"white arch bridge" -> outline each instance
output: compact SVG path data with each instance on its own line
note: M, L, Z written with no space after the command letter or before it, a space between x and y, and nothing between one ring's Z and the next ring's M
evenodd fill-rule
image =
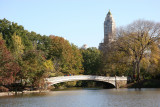
M76 75L72 76L62 76L54 77L46 78L47 87L48 86L50 86L58 83L72 81L85 80L89 80L100 81L109 83L113 85L117 88L118 88L127 84L127 77L122 76L122 77L115 76L115 77L98 76L92 75Z

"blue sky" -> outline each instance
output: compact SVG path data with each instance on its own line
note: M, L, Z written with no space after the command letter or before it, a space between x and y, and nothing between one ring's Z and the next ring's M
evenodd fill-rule
M98 47L99 43L103 40L104 36L103 27L103 23L106 15L109 10L110 9L113 16L115 20L117 27L126 25L138 19L144 19L153 21L160 22L160 0L0 0L0 19L6 18L7 20L17 22L19 25L23 25L26 30L33 31L40 34L45 35L54 35L63 37L76 45L80 47L84 44L86 44L90 47Z

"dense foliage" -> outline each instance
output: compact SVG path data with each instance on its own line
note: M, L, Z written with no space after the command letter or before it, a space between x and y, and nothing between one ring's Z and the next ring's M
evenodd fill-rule
M55 36L50 36L51 41L48 57L50 60L51 58L54 63L54 65L56 72L60 72L62 75L77 74L81 74L83 73L82 60L83 62L82 57L82 56L78 48L74 45L69 43L68 41L61 37Z
M52 35L48 36L38 34L32 31L30 32L24 29L24 27L13 22L11 22L5 19L1 20L0 21L0 32L1 36L0 41L0 55L1 53L0 60L0 87L5 85L8 87L11 83L14 84L21 84L21 86L26 87L39 88L43 88L44 84L44 78L52 76L69 75L74 75L83 74L84 70L82 63L83 62L83 58L79 48L73 44L70 44L69 41L65 40L64 38Z
M18 73L20 69L20 68L18 64L15 60L11 53L10 51L9 53L9 51L5 45L5 41L1 39L3 38L1 36L0 39L0 86L3 85L7 85L12 83L15 82L17 72Z
M0 22L0 91L11 90L10 86L18 84L25 89L28 87L33 88L44 88L44 78L53 76L76 75L95 75L116 76L114 75L120 76L124 75L132 78L132 80L138 81L142 79L160 78L160 50L159 46L160 34L160 24L149 21L139 20L123 28L119 28L117 31L117 40L106 46L106 50L102 52L96 48L79 49L78 47L66 40L62 37L52 35L48 36L38 34L32 31L30 32L24 29L24 27L13 22L11 22L3 18ZM88 85L93 85L89 82L77 82L68 82L60 84L67 87L72 86L82 86L84 83Z
M86 75L90 75L88 74L96 75L100 75L101 73L100 74L101 59L101 52L96 48L89 48L85 50L83 49L81 49L81 50L83 57L84 63L83 61L84 73Z

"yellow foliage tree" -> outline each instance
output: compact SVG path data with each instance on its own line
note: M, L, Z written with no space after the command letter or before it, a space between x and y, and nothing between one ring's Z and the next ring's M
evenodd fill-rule
M17 58L18 57L20 56L18 55L22 55L24 51L24 45L22 43L21 37L15 34L17 33L15 32L12 37L13 45L13 52Z

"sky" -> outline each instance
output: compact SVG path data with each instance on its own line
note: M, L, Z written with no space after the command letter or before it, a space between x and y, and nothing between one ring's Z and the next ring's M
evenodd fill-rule
M6 18L9 21L18 23L20 25L24 26L25 29L29 31L33 31L39 34L44 35L54 35L66 38L70 43L73 43L79 47L86 43L88 47L98 47L100 42L102 42L104 35L104 28L103 24L106 16L109 10L110 10L116 23L116 27L125 26L131 23L136 20L141 19L149 20L157 22L160 22L160 0L0 0L0 19Z

